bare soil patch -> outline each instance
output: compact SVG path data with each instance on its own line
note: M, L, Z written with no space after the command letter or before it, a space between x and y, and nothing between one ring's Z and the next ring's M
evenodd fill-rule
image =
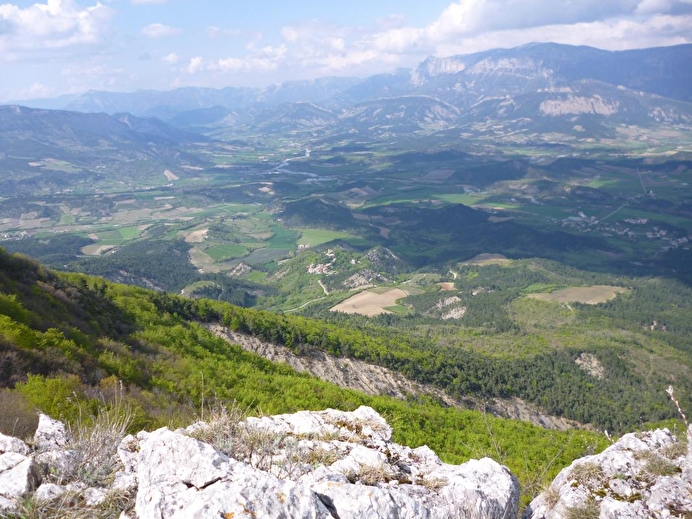
M166 169L163 174L164 174L167 180L171 181L175 181L179 180L179 177L172 172L170 170Z
M447 180L450 176L454 174L455 170L453 169L440 169L431 171L420 179L423 180L430 180L434 181L439 180Z
M442 291L454 291L456 290L455 285L453 282L439 282L438 285Z
M332 308L331 311L340 312L351 314L358 314L368 316L374 316L386 313L393 313L385 308L395 306L397 300L406 297L408 293L400 289L376 289L361 292L340 303Z
M618 294L627 292L629 290L623 287L603 285L596 285L587 287L575 287L567 288L548 293L542 293L530 294L528 297L545 301L551 301L563 303L599 304L615 298Z
M114 248L114 245L102 245L94 244L92 245L88 245L82 248L81 251L83 254L93 256L99 256L103 254L109 250Z
M601 379L605 379L605 372L604 368L598 359L591 353L584 352L574 361L578 366L596 378Z
M184 241L188 243L202 243L206 237L208 232L208 228L204 228L206 229L201 229L189 232L185 237Z
M504 256L500 254L486 253L482 253L462 263L465 264L486 265L493 264L500 264L510 262L510 260Z

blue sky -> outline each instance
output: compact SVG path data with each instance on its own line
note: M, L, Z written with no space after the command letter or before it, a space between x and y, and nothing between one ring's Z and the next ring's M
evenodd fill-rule
M614 50L692 43L692 0L351 0L347 2L307 0L72 0L16 1L0 5L0 102L82 92L91 89L123 91L142 89L170 89L182 86L263 86L287 80L312 79L322 76L359 76L392 71L398 67L413 67L429 55L444 56L469 53L496 47L511 47L538 40L587 45Z

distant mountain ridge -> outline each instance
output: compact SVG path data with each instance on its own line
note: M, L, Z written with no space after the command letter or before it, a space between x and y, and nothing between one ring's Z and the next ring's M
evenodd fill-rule
M550 43L534 43L511 49L495 49L472 54L442 58L430 57L413 70L403 69L362 79L326 77L310 81L291 81L263 88L226 87L221 89L186 87L164 92L150 90L125 93L91 91L76 97L64 96L55 100L55 108L80 112L104 112L115 115L121 121L128 120L132 129L158 137L179 141L192 138L172 128L226 139L239 134L308 132L314 135L359 135L371 138L388 138L394 135L431 133L459 128L477 135L491 135L493 125L531 133L561 132L577 137L615 135L617 125L652 127L664 124L692 125L692 44L636 50L612 51ZM50 100L37 100L40 106L50 105ZM169 123L165 128L153 117Z
M332 109L379 98L406 95L432 95L444 100L472 95L497 95L500 90L522 90L548 87L580 80L594 80L683 101L692 101L692 44L622 51L608 51L586 46L574 46L552 43L533 43L510 49L494 49L477 53L440 58L429 57L413 70L400 69L390 74L382 74L359 79L348 77L326 77L313 80L291 81L262 88L226 87L221 89L185 87L169 91L145 90L127 93L119 92L91 91L77 96L63 96L53 99L26 100L19 103L27 106L88 112L127 112L140 116L154 116L166 119L185 111L221 106L231 110L244 110L298 102L310 102Z

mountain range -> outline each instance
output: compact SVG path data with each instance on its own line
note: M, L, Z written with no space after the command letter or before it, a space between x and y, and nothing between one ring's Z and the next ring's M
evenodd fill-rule
M309 81L293 81L261 88L228 87L220 89L188 87L167 91L141 91L126 93L91 91L80 95L20 102L26 106L84 112L129 113L139 117L156 117L180 127L195 128L211 124L244 125L256 129L263 128L262 120L296 121L296 129L351 122L350 118L380 104L401 106L407 119L418 122L419 129L435 129L453 122L484 119L510 120L531 113L544 117L585 116L613 117L621 123L640 124L649 122L688 123L692 118L692 44L624 51L612 51L550 43L534 43L511 49L497 49L472 54L440 58L430 57L413 70L405 69L360 79L327 77ZM382 114L367 114L385 121L397 117L385 107ZM325 110L318 115L303 112L318 109ZM430 108L431 99L445 104ZM307 108L301 103L311 103L317 107Z

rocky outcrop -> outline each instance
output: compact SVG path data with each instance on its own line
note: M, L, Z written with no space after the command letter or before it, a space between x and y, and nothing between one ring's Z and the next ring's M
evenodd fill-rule
M346 357L334 357L318 349L311 349L298 355L288 348L282 345L260 340L250 335L240 333L218 324L206 325L217 336L274 362L284 362L299 372L306 372L316 377L343 387L356 390L371 395L385 395L405 400L409 395L418 396L430 396L450 406L468 409L481 409L497 416L527 421L545 428L559 430L566 430L583 427L580 423L565 418L548 415L542 412L535 406L518 398L505 399L495 398L486 403L471 397L455 399L438 388L418 383L405 377L399 373L381 366Z
M519 485L509 470L490 459L472 460L461 465L444 464L428 447L411 448L393 443L391 426L372 408L362 407L352 412L333 410L237 419L227 409L187 428L173 431L167 428L117 438L118 450L109 462L107 476L100 479L84 478L84 470L75 470L83 446L66 432L64 425L43 415L32 444L0 434L0 516L23 517L31 510L57 510L66 517L110 517L122 519L207 518L304 518L308 519L405 518L443 519L456 517L514 519L518 514ZM667 430L626 435L600 454L579 459L562 471L547 489L524 511L523 519L692 517L692 450Z
M122 438L111 476L102 487L90 487L80 481L51 481L57 470L46 461L39 472L38 452L14 439L0 436L0 446L12 447L0 455L0 506L21 516L22 498L33 492L30 501L46 508L54 501L68 517L73 503L78 503L80 516L134 518L313 518L410 518L443 519L455 517L515 518L518 512L519 488L516 478L504 467L490 459L473 460L461 465L445 465L427 446L414 449L391 442L392 428L372 408L362 407L353 412L331 410L254 418L235 423L225 414L174 432L166 428ZM55 447L64 440L63 453L76 448L60 426L46 417L35 441L50 452L59 452Z
M523 515L524 519L555 519L569 517L610 519L692 517L692 449L688 451L690 436L687 443L680 442L666 429L651 432L627 434L600 454L579 459L561 471L546 491L537 497Z
M431 396L440 400L451 406L460 405L456 401L441 391L421 385L406 378L397 372L355 359L332 356L318 349L314 349L302 355L297 355L287 347L281 345L259 340L255 337L237 332L219 325L209 325L209 329L232 344L238 344L244 349L257 354L274 362L283 362L300 372L305 372L324 380L371 395L385 395L403 399L410 395L418 396L422 395Z

